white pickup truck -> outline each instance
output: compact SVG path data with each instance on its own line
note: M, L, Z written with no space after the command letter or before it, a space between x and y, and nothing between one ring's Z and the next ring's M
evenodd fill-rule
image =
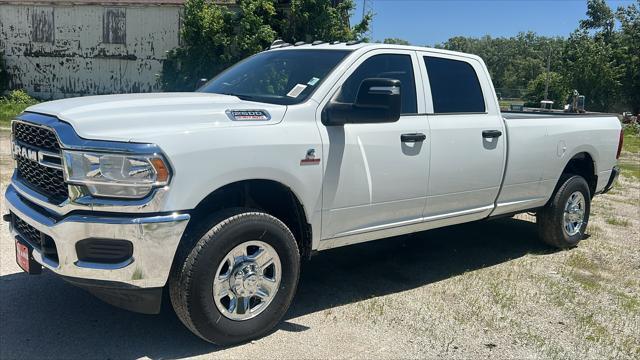
M16 242L18 264L29 273L39 273L43 267L114 305L145 313L159 312L163 289L167 289L174 309L185 325L202 339L219 344L233 344L265 335L279 322L293 301L302 261L318 251L371 240L523 212L536 212L542 240L561 249L575 246L585 234L592 196L610 190L618 173L616 162L622 143L620 120L605 114L563 114L501 113L487 68L478 56L441 50L390 44L317 43L294 46L282 43L238 63L195 92L95 96L47 102L30 107L12 122L13 153L16 169L6 193L11 233Z

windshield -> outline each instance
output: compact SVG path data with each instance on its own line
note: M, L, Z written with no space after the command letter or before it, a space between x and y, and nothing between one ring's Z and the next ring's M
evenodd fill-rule
M343 50L310 50L291 50L269 51L257 54L233 66L216 77L202 87L198 91L202 92L223 94L236 96L245 100L287 105L300 103L309 97L331 71L351 51Z

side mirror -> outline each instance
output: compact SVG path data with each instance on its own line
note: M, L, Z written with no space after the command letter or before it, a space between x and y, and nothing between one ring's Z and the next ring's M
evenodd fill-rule
M355 103L351 104L338 102L332 100L327 106L323 112L322 119L323 124L330 126L336 126L343 125L347 123L384 123L395 122L399 120L401 109L401 82L395 79L379 78L368 78L362 81L357 94Z
M207 83L208 79L204 78L202 78L198 80L196 84L196 90L201 88L202 87Z

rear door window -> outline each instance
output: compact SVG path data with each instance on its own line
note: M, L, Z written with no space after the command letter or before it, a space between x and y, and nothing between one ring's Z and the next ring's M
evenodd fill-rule
M433 101L434 113L485 113L485 103L481 87L476 73L473 67L467 62L443 58L425 56L424 59L429 79L432 97Z

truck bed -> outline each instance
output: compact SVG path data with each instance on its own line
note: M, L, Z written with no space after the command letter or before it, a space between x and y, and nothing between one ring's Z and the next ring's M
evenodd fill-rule
M588 156L593 164L597 182L594 187L594 192L603 190L614 167L620 129L620 125L617 116L612 114L588 112L584 113L539 112L502 112L507 133L508 153L503 184L493 215L512 212L545 205L551 196L566 165L574 156L584 157Z
M602 113L597 112L577 113L553 112L542 112L520 111L502 111L501 113L505 119L525 119L546 118L559 117L559 118L582 117L616 117L616 114Z

